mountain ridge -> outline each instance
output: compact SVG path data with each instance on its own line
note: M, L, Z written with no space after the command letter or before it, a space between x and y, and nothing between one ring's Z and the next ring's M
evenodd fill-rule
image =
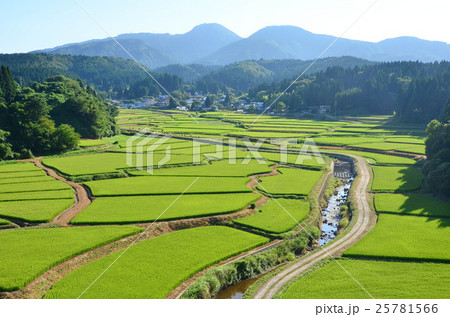
M246 38L242 38L222 25L215 23L205 23L197 26L184 34L154 33L129 33L121 34L115 37L139 62L151 68L163 67L172 64L226 65L231 63L248 60L271 59L290 59L311 60L319 56L337 38L330 35L313 33L302 28L288 25L264 27ZM371 42L341 38L334 43L321 57L352 56L377 62L418 60L424 62L431 62L443 60L450 60L450 45L444 42L423 40L415 37L403 36L375 42ZM129 58L117 44L111 39L102 39L64 45L33 52L45 52L55 54L83 55L94 56L108 56Z

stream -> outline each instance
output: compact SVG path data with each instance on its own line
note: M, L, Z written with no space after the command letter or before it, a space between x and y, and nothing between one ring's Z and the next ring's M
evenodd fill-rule
M338 178L342 181L342 185L336 188L332 196L328 200L327 206L322 209L322 218L321 235L319 240L319 244L321 247L335 238L339 229L339 223L341 219L340 210L341 206L347 203L350 188L354 179L353 165L349 161L337 160L334 166L334 177ZM216 295L215 299L241 299L247 290L260 276L257 278L252 278L241 281L224 289Z

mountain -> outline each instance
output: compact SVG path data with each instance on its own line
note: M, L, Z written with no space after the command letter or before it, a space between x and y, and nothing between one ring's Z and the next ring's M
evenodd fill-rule
M198 25L188 32L183 34L174 34L135 33L121 34L115 38L132 56L141 63L151 68L155 68L172 64L183 64L188 63L212 53L222 47L240 39L240 37L226 28L218 24L212 23ZM130 59L129 55L112 39L104 39L100 40L91 40L79 43L67 44L53 48L36 51L53 54L68 55L111 56Z
M100 90L107 92L111 90L122 90L128 87L131 82L147 79L148 75L133 61L114 57L54 55L41 53L23 53L19 54L0 54L0 65L3 64L9 67L16 81L24 85L30 84L32 82L40 82L52 76L61 75L74 79L80 79Z
M186 64L225 65L240 61L266 59L289 59L312 60L318 57L329 57L350 56L373 61L400 61L417 60L425 62L431 62L443 60L450 60L450 45L443 42L429 41L411 37L400 37L386 40L376 43L340 38L321 56L322 52L326 49L337 39L333 36L313 33L296 26L272 26L263 28L246 38L242 38L226 28L218 24L211 23L198 25L188 32L183 34L163 34L143 33L121 34L116 38L138 61L151 68L163 67L172 64ZM56 54L99 56L130 57L111 39L103 39L65 45L51 49L46 49L41 52ZM197 76L195 72L189 75L192 79Z
M66 55L105 56L117 57L126 59L130 59L130 56L112 39L105 39L101 40L93 40L81 43L66 45L52 49L43 50L42 52L61 55ZM173 63L176 61L172 58L162 53L152 47L144 41L137 39L124 39L117 40L129 53L141 63L151 68Z
M134 39L143 41L150 46L159 51L169 56L175 61L182 64L190 63L194 60L212 53L217 50L242 38L221 25L213 23L209 24L202 24L195 27L190 31L186 33L173 35L167 34L138 33L136 34L124 34L117 36L117 40L128 39Z
M316 34L294 26L272 26L261 29L249 37L232 43L197 61L198 63L223 65L238 61L253 59L282 59L286 58L307 60L316 58L337 38L329 35ZM410 37L401 37L386 40L376 43L339 38L321 57L342 56L352 56L375 61L416 60L427 62L450 59L450 45L442 42L428 41Z

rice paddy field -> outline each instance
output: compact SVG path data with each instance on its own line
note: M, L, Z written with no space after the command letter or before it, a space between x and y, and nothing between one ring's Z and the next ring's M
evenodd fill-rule
M348 249L344 252L344 256L353 257L384 258L401 259L413 259L450 262L450 253L448 247L450 244L450 218L432 218L413 216L403 216L388 214L380 214L375 228L353 246Z
M234 221L234 223L244 226L272 233L282 233L291 230L305 219L308 215L310 211L310 203L304 200L292 199L283 199L281 198L276 200L271 200L265 205L261 207L257 213Z
M49 222L56 216L69 207L74 203L74 192L70 186L49 176L47 176L43 170L29 163L15 163L17 164L0 165L0 216L21 221L38 223L43 222Z
M83 294L82 298L164 298L179 284L202 269L229 257L268 242L267 238L226 227L208 226L178 231L138 243L128 250L102 277L101 283L96 283ZM90 263L74 271L63 278L51 289L45 298L77 298L89 285L118 255L114 253L108 256Z
M139 177L121 178L84 182L84 185L88 187L94 196L121 196L144 195L181 194L181 193L192 194L225 193L243 193L252 191L245 185L249 181L247 178L199 177L159 176L137 176Z
M322 171L311 170L295 168L279 168L280 175L270 177L262 178L259 185L257 187L264 192L268 192L272 195L296 195L307 196L312 190L323 174Z
M374 177L371 184L378 221L374 229L345 252L338 262L377 298L431 298L448 297L450 204L421 192L423 177L421 170L424 151L424 131L412 126L396 125L389 116L352 117L339 121L320 121L282 117L273 115L243 114L224 111L194 114L198 124L183 111L155 111L121 109L117 121L123 134L98 140L88 139L81 140L79 150L56 156L43 157L42 163L64 177L84 186L92 202L87 207L78 211L61 227L54 222L57 216L78 201L71 186L46 174L43 170L28 162L5 164L0 162L0 292L17 290L56 265L95 248L141 232L146 225L158 221L157 237L139 241L118 258L122 251L111 251L62 273L43 298L76 298L113 262L109 270L83 294L82 298L164 298L179 285L203 269L269 242L267 237L290 236L297 225L310 216L316 202L310 193L323 180L331 159L325 156L322 162L312 155L299 155L305 140L312 138L323 154L328 151L363 156L371 165ZM284 298L364 298L368 296L333 260L288 285L280 296ZM6 229L22 222L35 225L29 228ZM256 160L248 145L258 148L261 160ZM287 155L280 155L280 147L288 150ZM263 175L277 169L278 174ZM160 133L149 137L148 131Z
M429 299L448 298L448 286L450 282L450 265L439 263L422 263L354 260L348 259L338 259L339 264L332 261L304 276L295 282L282 293L281 297L288 299L302 298L309 299L321 299L325 298L336 299L370 299L370 297L341 267L348 271L375 299Z
M77 255L99 246L119 239L126 236L140 232L143 229L133 226L103 226L97 227L56 228L46 229L24 229L0 231L0 291L9 291L19 289L39 275L54 266L64 261Z
M171 220L223 214L241 210L258 199L261 195L256 195L252 193L239 193L235 194L219 194L197 195L183 195L171 206L174 200L173 195L135 196L103 197L98 198L82 212L71 222L74 224L93 224L116 223L132 223L145 222Z
M426 194L383 194L379 193L374 196L374 202L377 213L387 213L403 215L412 215L430 217L439 217L450 218L450 202L438 199Z
M377 166L373 166L373 179L372 190L378 192L393 192L410 191L415 190L420 188L423 180L423 176L421 168L409 167L397 167Z

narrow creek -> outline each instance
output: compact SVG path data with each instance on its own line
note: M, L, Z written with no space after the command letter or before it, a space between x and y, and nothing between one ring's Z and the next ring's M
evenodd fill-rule
M339 229L339 225L341 218L340 210L342 205L347 203L349 191L352 185L354 178L354 171L353 164L349 161L337 159L334 165L334 177L339 178L343 184L335 188L333 195L328 199L327 206L322 209L322 216L321 235L319 240L319 244L321 247L335 238ZM215 299L241 299L249 287L262 276L257 277L243 280L222 290L216 295Z

